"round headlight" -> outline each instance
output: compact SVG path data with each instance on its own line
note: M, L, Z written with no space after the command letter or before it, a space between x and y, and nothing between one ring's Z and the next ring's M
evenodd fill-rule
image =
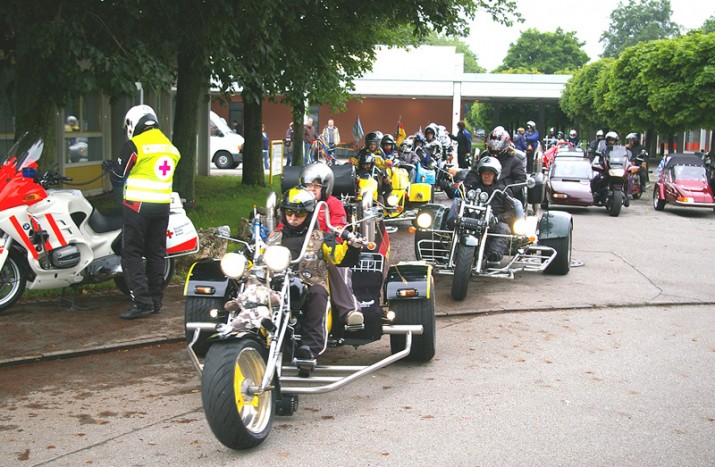
M431 213L427 212L423 212L418 214L416 218L416 223L419 228L426 229L430 228L432 226L433 218Z
M518 219L514 222L513 229L514 234L519 235L526 235L528 232L528 225L526 220L522 218Z
M489 198L489 193L485 192L487 191L483 191L479 193L479 200L483 203L485 203Z
M290 265L291 257L290 250L284 246L274 245L267 248L263 255L263 259L267 267L273 272L281 272L287 269Z
M390 194L387 199L387 205L390 206L397 206L398 202L398 196L395 194Z
M227 253L222 257L220 264L222 272L228 277L232 279L239 279L244 273L246 268L247 260L242 254L236 253Z

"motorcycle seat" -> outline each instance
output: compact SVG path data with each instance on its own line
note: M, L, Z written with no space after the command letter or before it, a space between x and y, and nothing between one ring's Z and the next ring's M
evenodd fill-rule
M90 227L97 233L103 233L122 229L122 216L110 215L106 215L95 209L94 209L91 214L88 221Z

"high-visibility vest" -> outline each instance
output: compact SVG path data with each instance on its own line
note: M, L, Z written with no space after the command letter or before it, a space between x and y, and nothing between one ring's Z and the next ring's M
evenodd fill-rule
M169 204L171 200L173 177L176 166L180 158L179 151L159 129L151 129L133 137L132 141L137 146L137 159L128 176L124 189L124 200L131 201L164 204Z

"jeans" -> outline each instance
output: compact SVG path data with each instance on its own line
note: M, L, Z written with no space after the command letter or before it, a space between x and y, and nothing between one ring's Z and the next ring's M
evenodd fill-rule
M264 169L267 170L269 169L269 151L267 150L263 150L263 159Z

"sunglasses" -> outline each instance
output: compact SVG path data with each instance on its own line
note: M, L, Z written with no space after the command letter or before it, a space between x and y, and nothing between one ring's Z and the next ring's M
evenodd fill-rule
M304 184L304 187L308 189L322 189L322 185L321 185L317 183L308 183Z
M294 216L298 218L303 218L307 216L307 211L303 210L284 209L284 213L286 217L289 217Z

